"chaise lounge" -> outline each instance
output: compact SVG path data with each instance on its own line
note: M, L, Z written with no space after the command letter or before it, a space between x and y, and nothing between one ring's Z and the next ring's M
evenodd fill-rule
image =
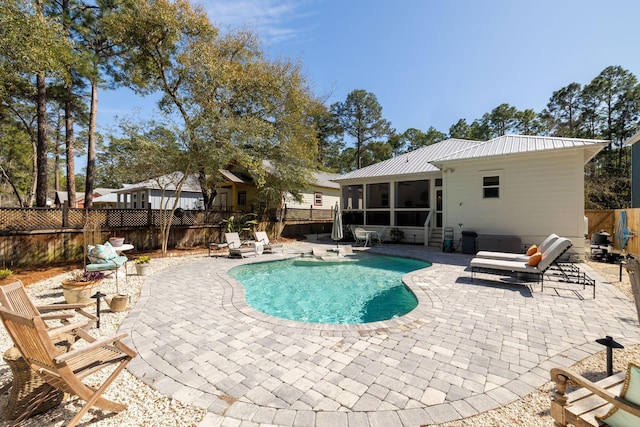
M538 255L538 264L533 263L532 260L526 261L514 261L498 259L482 258L477 257L472 259L470 263L472 282L476 273L482 273L506 276L513 276L519 273L524 274L528 277L534 276L544 289L544 273L572 246L572 242L566 238L558 237L547 250L544 255Z
M504 252L484 251L480 251L474 256L477 258L483 258L503 260L512 261L520 261L527 262L532 254L530 255L525 254ZM557 234L551 234L543 241L539 247L537 247L537 251L541 252L544 257L544 254L548 249L559 237Z
M243 258L247 256L256 256L256 249L253 247L242 246L242 244L238 233L225 233L225 239L227 243L229 252L229 257L235 256L239 256Z
M269 238L265 231L255 231L255 235L256 241L262 243L264 248L265 252L273 253L274 249L278 249L283 252L283 244L279 243L272 243Z

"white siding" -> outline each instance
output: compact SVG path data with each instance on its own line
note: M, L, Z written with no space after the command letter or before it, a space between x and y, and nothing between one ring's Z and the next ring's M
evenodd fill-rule
M310 209L308 208L327 210L332 209L340 199L340 189L320 188L312 192L306 192L302 194L303 200L299 203L294 200L292 196L285 196L285 201L287 208L300 209ZM322 206L316 206L314 203L314 196L315 192L319 192L323 194L322 201Z
M444 226L454 227L457 240L461 230L458 224L463 224L463 230L471 230L479 233L516 235L521 237L523 245L538 244L552 232L573 240L573 252L582 256L584 252L584 197L583 154L581 150L566 150L568 151L498 157L462 162L449 162L446 167L454 170L444 174L444 187L445 207ZM487 171L499 171L501 178L499 199L483 199L481 176Z

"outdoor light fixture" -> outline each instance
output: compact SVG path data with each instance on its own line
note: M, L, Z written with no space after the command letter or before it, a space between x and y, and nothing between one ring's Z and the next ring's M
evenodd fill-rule
M616 348L622 349L624 346L617 342L610 336L606 336L605 338L597 339L596 342L607 347L607 376L611 376L613 373L613 349Z
M100 311L101 299L107 295L103 294L100 290L93 295L92 294L91 298L95 298L97 301L96 305L97 317L97 323L96 325L99 330L100 326Z

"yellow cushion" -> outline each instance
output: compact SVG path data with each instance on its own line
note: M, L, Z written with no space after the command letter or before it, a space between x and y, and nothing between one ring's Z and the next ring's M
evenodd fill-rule
M528 265L534 267L538 265L542 259L542 254L541 252L537 252L533 255L531 255L528 261Z
M538 248L537 245L534 244L530 246L526 253L527 256L531 256L537 253L538 252Z
M629 401L636 404L640 404L640 367L632 363L630 363L628 367L622 391L619 396ZM603 421L608 425L614 427L621 427L636 426L640 425L640 418L621 409L613 408L606 414L601 416L596 414L596 419Z

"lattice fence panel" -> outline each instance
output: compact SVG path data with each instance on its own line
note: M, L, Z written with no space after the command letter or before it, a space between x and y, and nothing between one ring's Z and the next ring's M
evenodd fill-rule
M69 209L68 212L68 228L81 229L88 223L97 223L102 226L106 226L106 222L107 214L108 210L99 210Z
M60 228L62 225L62 211L57 209L27 208L2 208L0 211L0 230L24 230L51 229Z
M105 211L108 212L106 224L107 227L139 227L148 225L148 211L144 209L109 209Z

